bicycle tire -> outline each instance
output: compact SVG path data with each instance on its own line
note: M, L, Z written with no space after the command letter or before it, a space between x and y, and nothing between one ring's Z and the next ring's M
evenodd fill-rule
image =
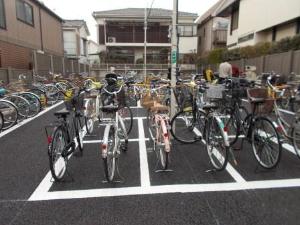
M188 111L184 110L180 111L172 118L171 123L171 134L174 138L176 140L182 143L187 144L191 144L196 142L200 140L199 137L200 134L197 135L194 131L196 121L197 121L195 113L194 114L192 110Z
M39 97L36 95L32 93L28 92L23 92L16 94L23 97L30 103L29 112L29 117L33 117L37 115L42 109L41 103Z
M41 103L42 108L43 107L46 107L47 105L47 96L45 92L45 91L42 90L37 88L33 88L35 89L31 89L28 91L38 96Z
M219 126L217 121L215 118L211 118L206 124L206 130L205 128L206 133L205 137L206 147L207 152L210 160L210 162L214 168L218 171L221 171L225 169L227 165L228 161L229 153L229 149L230 147L226 145L226 142L225 137L223 133L224 132L220 126ZM218 143L218 140L222 140L220 141Z
M75 117L75 132L76 138L78 145L78 147L81 153L83 152L83 140L82 127L80 119L80 117L76 116Z
M60 127L56 127L54 131L52 136L52 140L49 147L49 164L51 173L54 180L58 182L62 180L65 174L67 165L67 162L63 155L63 151L65 151L65 146L67 145L66 136L63 128L59 126Z
M129 135L132 129L133 123L133 115L131 110L129 106L125 106L123 107L118 110L119 114L123 119L125 127L126 127L127 135Z
M0 110L0 132L1 132L4 125L4 120L3 115Z
M4 100L7 100L15 104L16 105L18 110L20 120L21 119L26 119L29 115L30 103L23 97L15 95L9 95L4 98Z
M268 118L260 116L262 117L256 117L253 123L251 135L251 142L253 153L259 165L266 169L270 169L275 168L278 164L280 160L281 156L281 152L282 146L280 141L280 137L275 127L271 121ZM274 153L267 150L270 149L273 151L273 146L277 146L276 145L278 146L278 150L273 152L276 154L272 155ZM261 130L259 130L260 126L264 129L265 129L268 124L268 131L264 130L264 135ZM263 160L268 158L272 160L271 164L267 164L267 162ZM274 132L274 134L271 135L273 136L268 136L270 133L272 129ZM268 148L269 149L267 149L263 147L267 144ZM259 149L255 145L257 142ZM256 128L258 128L258 133L256 132ZM265 149L265 151L262 150ZM270 158L272 157L273 159Z
M298 121L292 130L292 141L295 152L298 158L300 158L300 128L298 124L299 123Z
M19 117L18 109L16 105L13 103L9 101L1 99L0 102L0 110L3 116L4 121L3 122L2 130L5 130L10 128L16 124L17 124Z
M163 125L161 123L160 125L160 131L159 138L162 140L157 140L160 142L158 143L163 143L163 145L159 146L158 145L159 151L158 151L160 163L163 170L167 170L168 169L169 161L169 151L167 151L167 144L170 148L170 143L167 142L171 141L168 139L166 143L166 140L163 133L162 128ZM164 125L166 126L168 125L166 124ZM163 120L162 122L164 122Z
M116 162L115 153L116 149L115 142L115 130L113 126L111 125L107 125L105 128L103 140L104 141L102 145L106 145L106 150L107 152L105 156L102 153L103 164L104 168L104 172L106 180L109 182L113 181L116 169Z

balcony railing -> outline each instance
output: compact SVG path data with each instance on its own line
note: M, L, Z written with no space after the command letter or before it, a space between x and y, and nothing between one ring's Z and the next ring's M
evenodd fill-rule
M144 32L119 32L116 31L112 32L107 32L107 38L106 42L109 43L144 43ZM150 43L169 43L168 33L162 32L147 32L147 42Z

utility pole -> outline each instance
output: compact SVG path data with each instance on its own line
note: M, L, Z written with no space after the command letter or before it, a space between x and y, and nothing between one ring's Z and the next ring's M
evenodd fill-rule
M176 75L177 61L178 41L177 30L177 26L178 6L178 0L173 0L173 7L172 26L172 33L171 42L172 46L171 51L171 85L173 88L176 84ZM175 114L175 106L176 102L174 94L172 94L171 97L171 119Z
M147 60L146 58L147 54L147 6L145 9L144 27L144 79L146 79L147 74L147 70L146 66Z

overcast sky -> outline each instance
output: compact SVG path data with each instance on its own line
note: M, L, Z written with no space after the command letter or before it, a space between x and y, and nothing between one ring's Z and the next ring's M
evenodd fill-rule
M91 34L90 39L96 41L97 37L96 30L96 23L91 14L95 11L109 10L127 8L145 8L146 4L150 7L152 0L75 0L42 0L47 6L57 14L64 19L84 19L87 23ZM200 16L202 14L214 4L219 0L179 0L179 10L187 12L196 13ZM154 0L153 8L173 9L173 0Z

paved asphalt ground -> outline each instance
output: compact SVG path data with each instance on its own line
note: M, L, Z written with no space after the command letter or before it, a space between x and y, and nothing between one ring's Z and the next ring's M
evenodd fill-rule
M174 142L171 154L171 166L172 172L157 173L157 161L155 153L151 151L144 110L139 108L134 109L134 126L131 134L128 152L120 156L120 175L118 183L108 184L103 182L104 178L99 143L103 129L97 124L93 135L85 137L84 156L79 158L72 157L68 164L70 176L62 183L53 183L49 171L47 152L47 145L44 127L54 120L53 111L60 109L62 104L53 109L5 135L0 136L0 225L15 225L19 224L38 225L76 225L129 224L135 225L158 224L183 225L187 224L228 225L295 225L300 224L300 160L291 152L284 150L280 164L276 169L269 171L261 169L256 162L253 155L249 144L245 142L244 147L241 151L235 152L239 164L234 167L231 163L225 171L216 173L205 172L211 168L204 145L200 142L193 145L184 145Z

